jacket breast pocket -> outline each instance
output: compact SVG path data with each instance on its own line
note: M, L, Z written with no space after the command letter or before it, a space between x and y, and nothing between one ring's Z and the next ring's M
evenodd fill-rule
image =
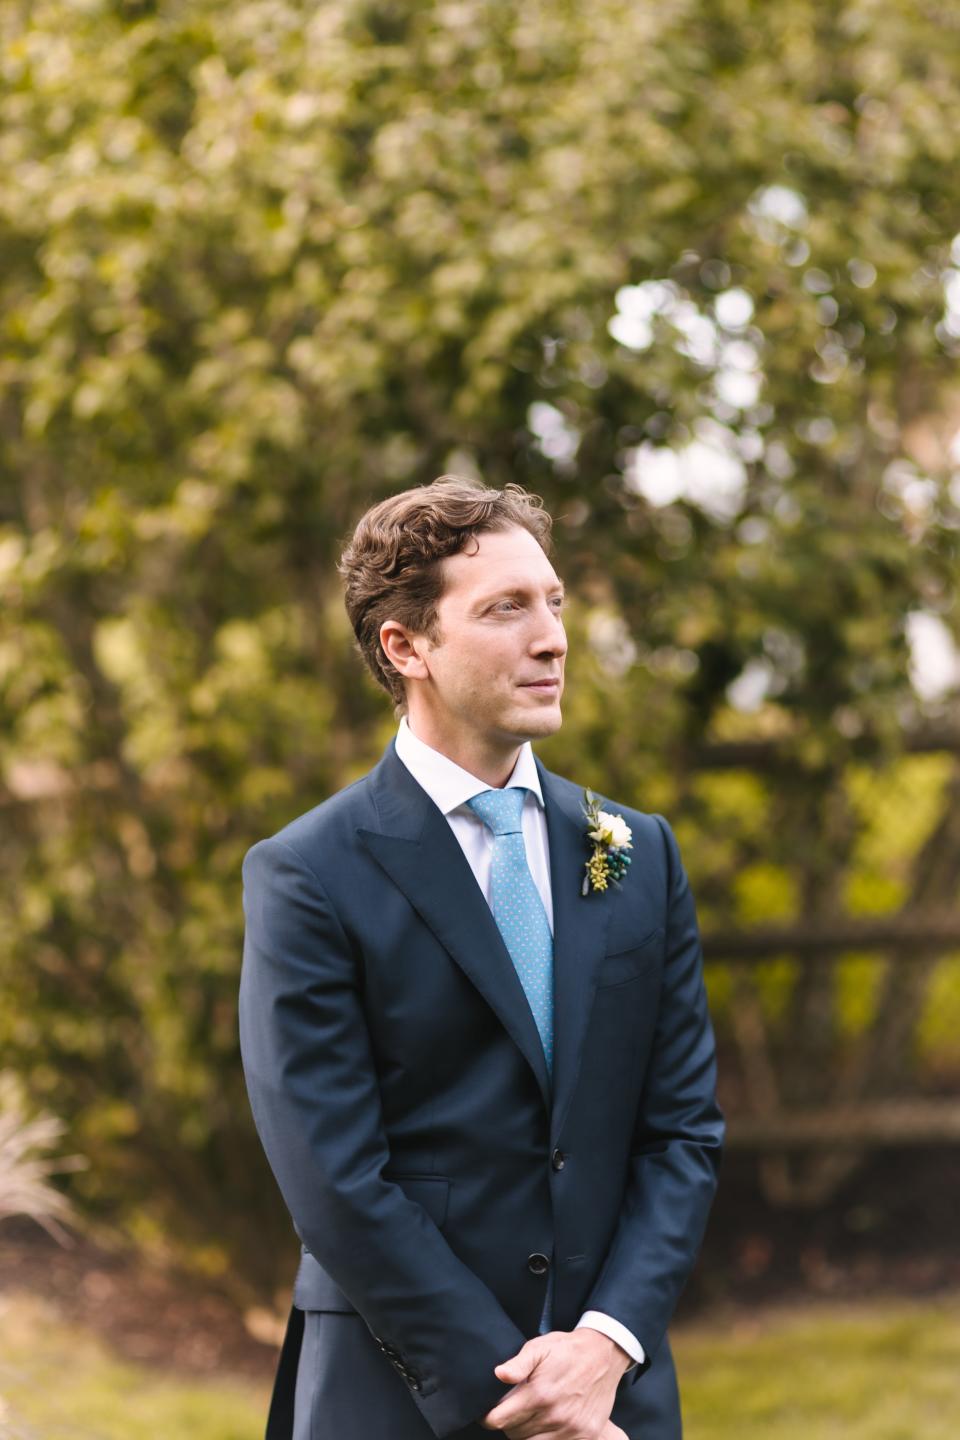
M634 943L619 946L603 956L596 969L596 989L617 985L633 979L647 971L662 957L663 927L658 927Z
M312 1253L302 1246L301 1258L293 1289L293 1303L298 1309L347 1313L357 1313L356 1308ZM450 1185L449 1177L433 1175L391 1175L384 1173L383 1178L397 1183L409 1199L420 1205L440 1229L446 1220Z

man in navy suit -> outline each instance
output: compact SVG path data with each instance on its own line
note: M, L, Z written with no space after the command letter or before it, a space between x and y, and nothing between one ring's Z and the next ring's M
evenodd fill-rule
M717 1181L725 1125L715 1097L715 1062L695 908L676 840L665 818L603 800L601 820L586 818L583 788L545 769L529 744L559 729L566 649L563 587L550 561L550 519L535 496L448 476L383 501L363 516L340 560L348 610L364 659L395 702L400 727L373 771L250 848L243 865L246 930L240 996L240 1038L247 1087L258 1132L303 1247L268 1423L267 1440L477 1440L494 1429L518 1440L679 1440L680 1406L667 1326L699 1248Z

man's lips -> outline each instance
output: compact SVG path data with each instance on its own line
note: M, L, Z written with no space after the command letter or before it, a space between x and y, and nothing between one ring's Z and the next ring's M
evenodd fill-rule
M546 691L559 688L559 678L556 677L532 682L523 682L522 688L534 688Z

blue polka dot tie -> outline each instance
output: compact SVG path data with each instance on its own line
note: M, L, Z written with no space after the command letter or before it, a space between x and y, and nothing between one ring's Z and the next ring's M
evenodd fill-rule
M505 789L489 789L466 802L493 833L490 885L490 904L495 921L516 969L539 1032L549 1075L552 1079L553 1051L553 940L545 908L527 861L521 821L526 791L524 787L512 786ZM539 1333L546 1333L551 1327L550 1315L553 1286L553 1269L551 1265L545 1303Z

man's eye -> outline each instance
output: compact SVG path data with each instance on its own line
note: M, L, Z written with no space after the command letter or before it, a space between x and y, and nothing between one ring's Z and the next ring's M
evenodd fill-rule
M515 609L522 608L519 603L513 600L504 600L495 604L493 608L495 612L500 611L507 611ZM558 612L564 607L565 601L565 597L561 596L552 597L550 602Z

